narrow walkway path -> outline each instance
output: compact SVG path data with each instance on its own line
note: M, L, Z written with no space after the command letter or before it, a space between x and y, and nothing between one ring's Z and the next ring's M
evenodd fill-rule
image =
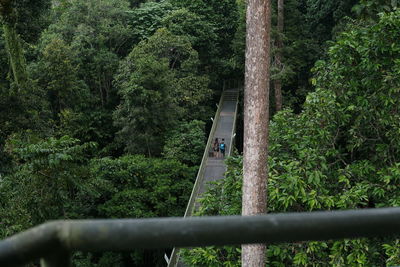
M222 97L223 97L222 105L217 123L216 130L212 138L213 141L217 137L221 142L221 138L225 140L226 148L226 157L229 156L232 150L233 137L232 135L234 132L237 101L237 97L238 93L237 90L227 90ZM200 187L198 197L200 197L207 190L208 182L216 181L223 178L226 170L226 166L223 158L218 158L210 157L210 153L206 160L203 182Z
M219 138L220 142L223 138L226 145L226 152L225 157L231 156L232 148L234 144L235 126L236 122L238 99L238 88L229 88L223 92L220 100L220 104L217 111L204 153L202 162L198 173L188 205L185 213L185 217L192 216L193 211L198 209L200 205L197 200L202 197L202 194L207 191L210 182L219 180L224 178L224 174L226 170L226 166L223 158L217 158L213 157L212 148L215 138ZM184 266L179 257L179 248L174 248L170 258L168 266L171 267Z

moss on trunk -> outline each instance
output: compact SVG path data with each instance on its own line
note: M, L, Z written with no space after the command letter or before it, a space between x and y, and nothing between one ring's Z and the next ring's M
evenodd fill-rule
M3 26L4 36L6 44L6 49L8 53L11 67L13 73L13 77L16 84L19 89L26 88L26 85L28 78L26 67L26 63L21 43L21 40L16 30L16 13L13 7L13 0L0 0L0 11L1 19Z
M11 67L13 74L14 80L20 90L26 86L27 79L28 79L26 67L26 63L19 35L17 34L15 24L3 23L4 36L6 43L6 47L9 57Z

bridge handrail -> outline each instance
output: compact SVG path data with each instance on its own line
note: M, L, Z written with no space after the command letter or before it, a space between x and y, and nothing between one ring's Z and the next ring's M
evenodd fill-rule
M223 85L223 90L219 102L217 106L217 110L214 117L212 127L210 131L207 143L204 151L203 156L192 192L185 212L184 217L188 217L192 215L198 195L201 184L203 184L205 166L209 155L210 149L213 143L213 138L218 124L223 103L224 99L225 91L233 85L231 85L232 81L230 80L224 80ZM168 266L172 267L176 266L178 261L179 257L178 253L179 249L174 247L168 262ZM238 104L236 103L234 119L234 126L236 122ZM233 143L231 141L227 155L230 156L231 154ZM233 137L234 127L231 134L231 140L233 141Z
M340 211L329 211L294 213L272 214L256 216L231 216L209 217L172 218L97 220L56 221L38 226L4 240L0 241L0 266L18 266L42 258L42 266L52 267L56 266L61 267L70 266L70 253L74 251L88 251L92 252L111 251L129 251L135 248L163 248L176 246L183 247L261 243L277 243L364 237L376 237L393 235L400 236L400 208L383 208Z
M217 110L213 119L212 127L210 131L208 139L203 155L202 159L194 185L192 191L186 210L184 216L185 217L191 216L194 208L196 199L198 195L199 190L203 180L204 176L205 167L210 149L211 146L213 141L213 137L218 123L224 96L224 90L221 95Z
M239 103L238 102L239 95L240 89L238 84L237 91L238 89L238 93L236 97L236 103L235 107L234 116L233 126L231 134L231 142L227 155L230 156L232 155L232 148L234 147L235 143L235 136L237 120L238 108Z
M191 216L195 206L196 199L197 199L200 187L203 182L205 168L208 157L213 140L213 137L217 127L218 123L223 102L224 95L225 89L225 80L224 85L222 93L219 102L217 106L217 110L213 119L212 127L210 131L208 139L203 155L202 159L192 191L188 203L184 216L184 218ZM178 249L174 247L168 262L168 266L176 266L179 256L178 255Z

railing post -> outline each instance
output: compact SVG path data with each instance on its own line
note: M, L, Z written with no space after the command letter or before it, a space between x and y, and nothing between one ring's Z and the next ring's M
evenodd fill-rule
M41 267L71 267L71 256L69 252L65 250L58 250L52 254L45 257L41 259L40 264Z

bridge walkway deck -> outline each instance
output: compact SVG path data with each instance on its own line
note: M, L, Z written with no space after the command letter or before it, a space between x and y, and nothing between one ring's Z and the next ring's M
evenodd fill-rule
M223 91L213 123L203 157L188 205L184 217L192 216L192 213L200 207L198 200L207 189L211 182L223 179L226 167L223 157L214 157L213 155L212 148L215 138L218 138L220 142L223 138L226 145L226 151L225 158L231 155L234 144L235 131L238 102L238 88L230 88ZM174 267L179 266L185 266L181 260L180 260L178 247L174 249L170 257L168 266Z

